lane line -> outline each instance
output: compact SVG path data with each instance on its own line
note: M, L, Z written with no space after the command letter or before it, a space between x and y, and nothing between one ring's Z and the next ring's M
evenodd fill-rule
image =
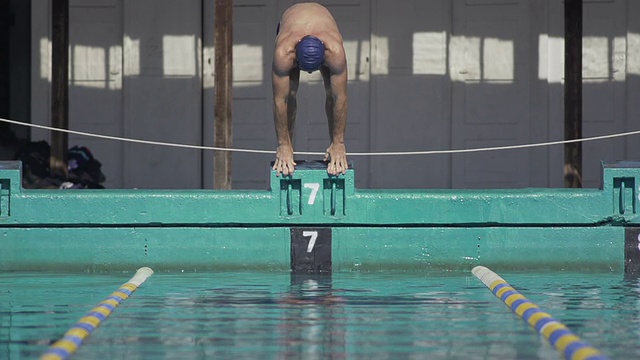
M70 329L65 334L62 338L54 343L40 358L42 360L56 360L67 359L81 346L83 342L111 313L122 301L126 299L143 283L153 274L153 270L147 267L141 267L132 278L95 307L83 317Z
M477 266L472 269L473 275L477 277L495 296L501 300L516 314L534 328L548 340L550 344L568 360L602 360L609 359L598 350L582 340L574 334L563 324L554 318L549 314L543 311L535 304L530 301L507 283L504 279L494 272L483 266Z

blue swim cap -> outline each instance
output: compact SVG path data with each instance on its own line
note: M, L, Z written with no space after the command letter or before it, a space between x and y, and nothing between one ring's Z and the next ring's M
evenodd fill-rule
M311 35L307 35L300 40L296 48L296 57L301 70L306 71L310 73L319 69L322 65L324 61L325 46L320 39Z

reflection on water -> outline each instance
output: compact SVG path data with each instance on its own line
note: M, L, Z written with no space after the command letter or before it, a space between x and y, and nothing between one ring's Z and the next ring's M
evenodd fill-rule
M328 276L301 276L279 273L160 273L153 276L130 298L122 303L78 351L77 358L174 359L225 358L330 359L447 358L558 359L558 354L524 322L514 315L475 278L466 274L372 273L351 273ZM640 282L636 279L624 279L621 274L535 273L500 274L529 299L564 323L583 339L613 358L640 357L640 316ZM127 274L95 275L17 274L0 274L0 359L35 358L89 310L129 278Z

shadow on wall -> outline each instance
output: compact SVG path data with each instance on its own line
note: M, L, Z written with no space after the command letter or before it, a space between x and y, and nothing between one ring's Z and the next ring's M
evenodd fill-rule
M464 3L443 1L363 2L371 15L365 23L345 15L361 9L351 5L330 6L343 30L350 67L350 118L347 132L348 152L367 152L438 150L514 145L563 139L562 84L562 16L546 14L557 12L559 3L508 6L500 13L490 6L463 7ZM212 131L206 117L213 103L200 100L212 96L212 49L206 42L201 53L198 32L202 25L181 21L200 14L197 0L178 5L164 0L142 21L131 14L149 12L145 2L126 4L124 24L117 27L118 4L112 10L79 8L72 10L71 43L71 126L76 129L110 135L178 143L211 145ZM353 157L360 187L389 188L497 188L562 186L562 146L471 154L410 157ZM275 150L275 140L271 111L270 69L274 26L284 1L256 5L240 4L234 10L234 147ZM585 9L584 137L627 131L633 123L626 117L629 92L637 91L640 73L627 65L620 50L640 36L614 21L623 12L599 11L604 4L587 4ZM71 144L87 145L103 163L111 187L200 187L205 156L201 151L71 137ZM314 76L305 78L299 94L301 104L296 135L296 150L323 152L328 142L321 82ZM600 160L629 158L637 147L628 138L583 144L585 186L599 186ZM269 155L235 154L234 159L234 188L267 188ZM40 72L33 86L42 89L50 85L47 64L33 64ZM47 57L49 45L43 38L37 58Z

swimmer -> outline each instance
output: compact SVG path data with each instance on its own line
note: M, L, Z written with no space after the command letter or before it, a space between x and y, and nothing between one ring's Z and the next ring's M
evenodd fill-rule
M347 169L346 150L344 140L347 117L347 62L342 38L335 20L326 8L316 3L300 3L292 6L285 11L278 25L272 71L273 101L274 121L278 144L273 168L277 176L293 174L295 168L293 144L293 132L297 106L296 98L301 70L310 73L320 70L324 83L326 95L325 109L328 123L331 142L325 153L324 161L329 161L327 171L331 175L345 174Z

